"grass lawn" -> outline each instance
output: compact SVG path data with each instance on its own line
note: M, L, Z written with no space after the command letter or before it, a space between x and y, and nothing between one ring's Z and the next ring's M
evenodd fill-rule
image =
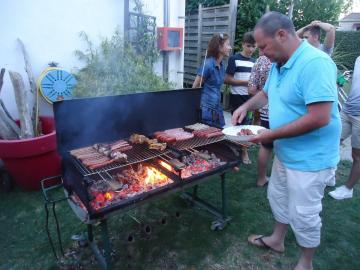
M177 194L173 194L124 214L120 212L109 219L109 229L113 249L114 269L199 269L291 269L296 263L300 252L290 229L285 244L286 250L282 255L247 245L247 235L254 233L269 234L272 229L273 219L266 196L266 188L255 188L256 165L243 165L239 173L228 173L228 211L234 220L222 231L210 231L210 223L215 219L203 210L189 207ZM16 189L9 193L0 192L0 269L98 269L98 265L88 247L80 248L70 237L85 230L86 226L79 221L66 202L60 203L57 208L66 255L58 263L54 258L44 229L45 215L41 192L26 192ZM360 187L355 190L353 200L335 201L327 195L328 187L323 202L322 221L322 243L315 256L314 269L340 269L351 270L360 269L360 214ZM217 176L201 185L199 191L201 196L216 204L220 202L220 183ZM337 174L338 185L345 181L351 166L351 162L340 162ZM141 230L141 226L129 215L152 227L152 232L149 236ZM252 149L249 154L254 162L256 154L256 149ZM130 234L134 237L135 241L130 244L127 240ZM163 218L167 219L165 226L160 222ZM94 234L100 239L97 229ZM51 226L55 238L55 227Z

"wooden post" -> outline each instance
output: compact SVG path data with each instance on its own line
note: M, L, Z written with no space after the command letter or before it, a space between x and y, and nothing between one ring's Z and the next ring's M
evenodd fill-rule
M27 102L28 106L30 107L28 112L30 116L31 121L31 125L33 129L33 133L32 131L33 136L38 133L36 129L38 122L38 108L37 104L38 100L38 94L36 85L34 77L32 71L32 69L27 52L23 43L20 39L17 39L18 42L20 47L23 54L25 65L25 70L28 76L29 83L30 87L30 91L29 91L31 96L27 96L28 101ZM18 108L19 110L20 112L20 108ZM24 90L25 92L25 87Z
M17 72L9 71L10 78L14 88L15 98L17 106L19 112L20 128L20 138L30 138L34 137L34 128L32 122L30 110L28 102L28 99L26 94L24 82L21 75Z
M198 32L197 49L197 59L198 67L201 65L202 61L202 4L199 4L198 11Z
M232 48L234 48L235 37L236 31L237 11L238 0L230 0L229 11L229 22L230 22L228 31L230 38L230 43Z
M5 69L3 67L0 72L0 91L1 91L3 83L3 78L5 73Z
M12 118L1 99L0 100L0 137L7 140L10 139L19 139L20 130L13 119ZM5 69L3 68L2 67L0 74L0 93L2 88L3 82L3 78L5 73Z

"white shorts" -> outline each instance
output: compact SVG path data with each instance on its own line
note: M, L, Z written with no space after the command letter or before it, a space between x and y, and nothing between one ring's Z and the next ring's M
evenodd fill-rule
M290 225L300 246L306 248L312 248L317 247L320 243L320 233L322 224L319 214L322 210L322 205L321 201L323 197L326 184L330 179L334 178L335 172L335 168L327 169L314 172L306 172L288 169L275 157L273 164L271 175L268 188L268 197L275 220L281 223Z
M344 140L350 136L351 136L351 144L352 148L360 149L360 116L353 116L346 114L342 111L340 115L341 116L342 128L341 140Z

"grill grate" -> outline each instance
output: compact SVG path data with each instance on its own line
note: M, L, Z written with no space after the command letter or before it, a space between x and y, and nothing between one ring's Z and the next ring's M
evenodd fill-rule
M172 146L169 146L178 150L184 150L191 149L197 147L204 146L210 144L219 142L224 140L225 138L224 136L209 138L208 139L204 138L196 137L196 136L191 139L183 141L176 142L170 145Z
M167 149L163 151L154 150L152 149L148 149L147 145L141 144L134 144L132 149L125 152L128 157L127 162L119 164L120 163L115 163L96 169L92 170L83 165L82 162L74 157L73 158L74 163L83 176L90 176L92 175L119 169L126 166L137 163L146 161L165 154L169 153L170 150Z
M106 173L115 170L119 169L126 166L142 162L158 157L162 157L164 160L168 159L171 152L170 148L181 151L191 149L198 147L204 146L226 140L224 135L220 137L208 138L193 137L192 139L176 142L169 145L170 149L167 149L163 151L148 149L147 145L143 144L133 144L133 148L125 152L128 157L128 161L122 164L116 163L111 164L97 169L92 170L83 165L81 161L73 157L74 164L83 176L90 176L96 174ZM235 143L242 147L246 145L243 143Z

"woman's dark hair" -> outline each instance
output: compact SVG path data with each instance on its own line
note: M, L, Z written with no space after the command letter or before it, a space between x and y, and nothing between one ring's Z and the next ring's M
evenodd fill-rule
M220 51L220 47L224 45L225 41L229 39L229 35L225 33L223 34L214 34L210 40L208 44L207 55L208 57L212 57L217 58L219 55Z

